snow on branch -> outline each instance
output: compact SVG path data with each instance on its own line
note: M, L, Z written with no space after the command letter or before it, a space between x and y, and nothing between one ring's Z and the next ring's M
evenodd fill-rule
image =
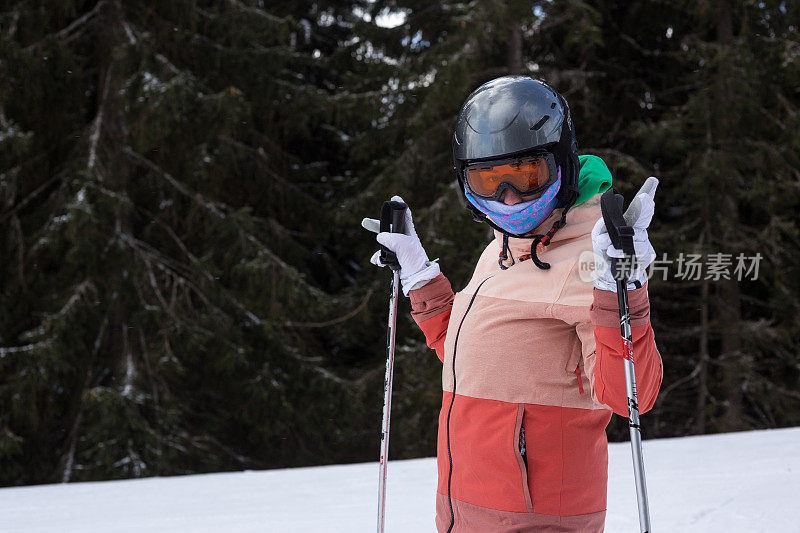
M88 290L96 291L94 284L87 280L80 283L74 290L73 294L61 309L49 318L58 318L62 317L72 309L72 308Z
M18 22L20 17L20 12L17 5L17 9L13 12L9 26L9 28L6 35L6 39L10 39L14 37L16 33L17 27Z
M127 22L128 21L123 21L122 24L124 30L128 39L129 44L134 45L137 41L137 40L130 26Z
M156 53L154 57L172 73L177 76L181 75L185 75L185 73L175 66L167 57L160 53Z
M110 84L113 67L113 62L108 67L104 81L104 85L101 99L95 119L93 122L90 138L90 146L87 167L88 172L93 171L96 164L96 159L97 147L99 140L102 126L104 110L106 105Z
M51 343L50 339L21 346L0 347L0 358L2 358L9 354L31 352L37 349L45 346Z

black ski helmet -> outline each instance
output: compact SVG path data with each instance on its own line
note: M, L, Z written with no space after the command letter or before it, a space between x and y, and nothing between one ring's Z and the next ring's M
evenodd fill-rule
M557 197L564 209L562 216L546 234L534 236L533 251L539 242L547 245L555 232L566 223L566 213L577 199L579 166L576 139L568 104L563 97L543 81L526 76L515 75L497 78L482 85L469 95L459 113L453 138L453 158L463 200L475 219L487 223L504 234L506 238L510 235L490 220L466 199L464 168L472 163L513 158L543 151L550 152L561 169L561 185ZM548 268L547 263L542 263L532 252L533 261L541 268Z

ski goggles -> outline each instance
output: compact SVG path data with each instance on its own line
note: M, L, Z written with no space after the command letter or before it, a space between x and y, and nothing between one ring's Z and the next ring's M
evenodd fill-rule
M554 156L548 153L524 157L497 161L476 163L467 166L464 170L465 183L473 195L486 200L498 200L504 190L510 188L522 196L531 195L544 191L557 180L557 172Z

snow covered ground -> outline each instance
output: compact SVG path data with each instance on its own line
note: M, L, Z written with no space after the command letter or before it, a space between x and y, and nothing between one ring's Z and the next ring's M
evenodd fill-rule
M148 479L0 489L0 532L69 531L73 532L162 531L357 532L375 531L377 463L363 464ZM800 428L645 441L644 449L653 525L655 532L800 532ZM388 532L432 532L436 475L434 459L389 462L388 506ZM607 532L639 531L629 444L611 444Z

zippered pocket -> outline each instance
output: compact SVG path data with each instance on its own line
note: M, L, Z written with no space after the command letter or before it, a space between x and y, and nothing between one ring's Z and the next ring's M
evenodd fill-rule
M527 512L532 513L533 509L530 491L528 483L528 467L527 454L530 453L525 436L524 425L524 404L518 404L518 409L514 433L513 444L514 451L520 468L521 481Z
M576 378L578 391L581 396L585 393L585 389L583 381L583 375L582 364L586 359L582 358L578 360L578 361L573 370ZM595 352L590 355L594 357Z

